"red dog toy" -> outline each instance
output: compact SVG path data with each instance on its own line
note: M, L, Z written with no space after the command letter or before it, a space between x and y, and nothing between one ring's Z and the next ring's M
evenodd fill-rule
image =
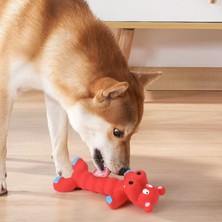
M77 188L79 188L106 195L106 201L110 208L115 209L119 207L128 200L129 200L135 205L142 208L147 212L151 212L154 206L158 201L160 195L165 195L165 188L162 186L155 187L155 186L149 184L145 172L141 170L133 172L134 171L127 171L124 176L124 180L120 180L116 178L111 178L107 177L103 178L96 177L90 172L88 172L88 167L86 163L82 159L77 157L73 160L72 165L74 172L70 178L58 177L54 180L54 190L61 192L67 192L72 191Z

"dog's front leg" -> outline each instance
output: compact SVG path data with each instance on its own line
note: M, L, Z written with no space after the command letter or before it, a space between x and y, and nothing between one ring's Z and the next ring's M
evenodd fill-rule
M6 145L9 120L13 104L13 99L8 94L7 90L1 89L1 84L0 87L0 195L6 194L7 193L6 178L7 173L6 170L6 157L7 149Z
M51 141L52 147L52 155L55 165L57 174L64 177L70 177L73 171L71 165L69 158L69 155L67 145L68 124L67 115L59 103L54 100L50 97L46 95L45 94L45 98L47 113L48 124Z

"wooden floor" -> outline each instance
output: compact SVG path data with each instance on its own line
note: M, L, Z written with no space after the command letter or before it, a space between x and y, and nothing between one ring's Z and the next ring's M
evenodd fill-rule
M0 198L0 222L47 221L47 222L74 221L133 222L141 222L145 221L156 222L207 222L222 221L222 92L153 92L148 95L143 121L139 130L132 140L131 148L132 152L131 165L132 169L144 169L149 174L150 183L166 185L167 194L161 198L153 213L147 214L141 209L129 204L115 211L108 209L103 196L85 191L77 191L70 193L57 193L53 190L52 183L55 176L54 167L51 158L49 137L47 129L44 104L42 95L38 93L29 93L19 99L15 104L10 126L8 141L8 184L9 194ZM81 156L92 166L88 150L75 133L70 130L69 146L71 158Z

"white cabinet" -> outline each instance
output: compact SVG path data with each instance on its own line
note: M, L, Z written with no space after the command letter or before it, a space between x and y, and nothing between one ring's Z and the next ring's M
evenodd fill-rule
M222 0L217 0L216 4L211 4L209 0L87 0L91 8L96 15L101 19L105 21L149 21L153 22L157 21L170 22L222 22Z

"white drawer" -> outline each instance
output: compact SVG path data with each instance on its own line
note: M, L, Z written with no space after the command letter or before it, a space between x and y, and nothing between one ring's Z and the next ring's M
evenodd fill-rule
M217 0L217 3L213 4L210 4L210 0L87 0L87 1L94 12L98 17L105 21L155 21L162 22L160 21L179 22L222 22L222 0Z

